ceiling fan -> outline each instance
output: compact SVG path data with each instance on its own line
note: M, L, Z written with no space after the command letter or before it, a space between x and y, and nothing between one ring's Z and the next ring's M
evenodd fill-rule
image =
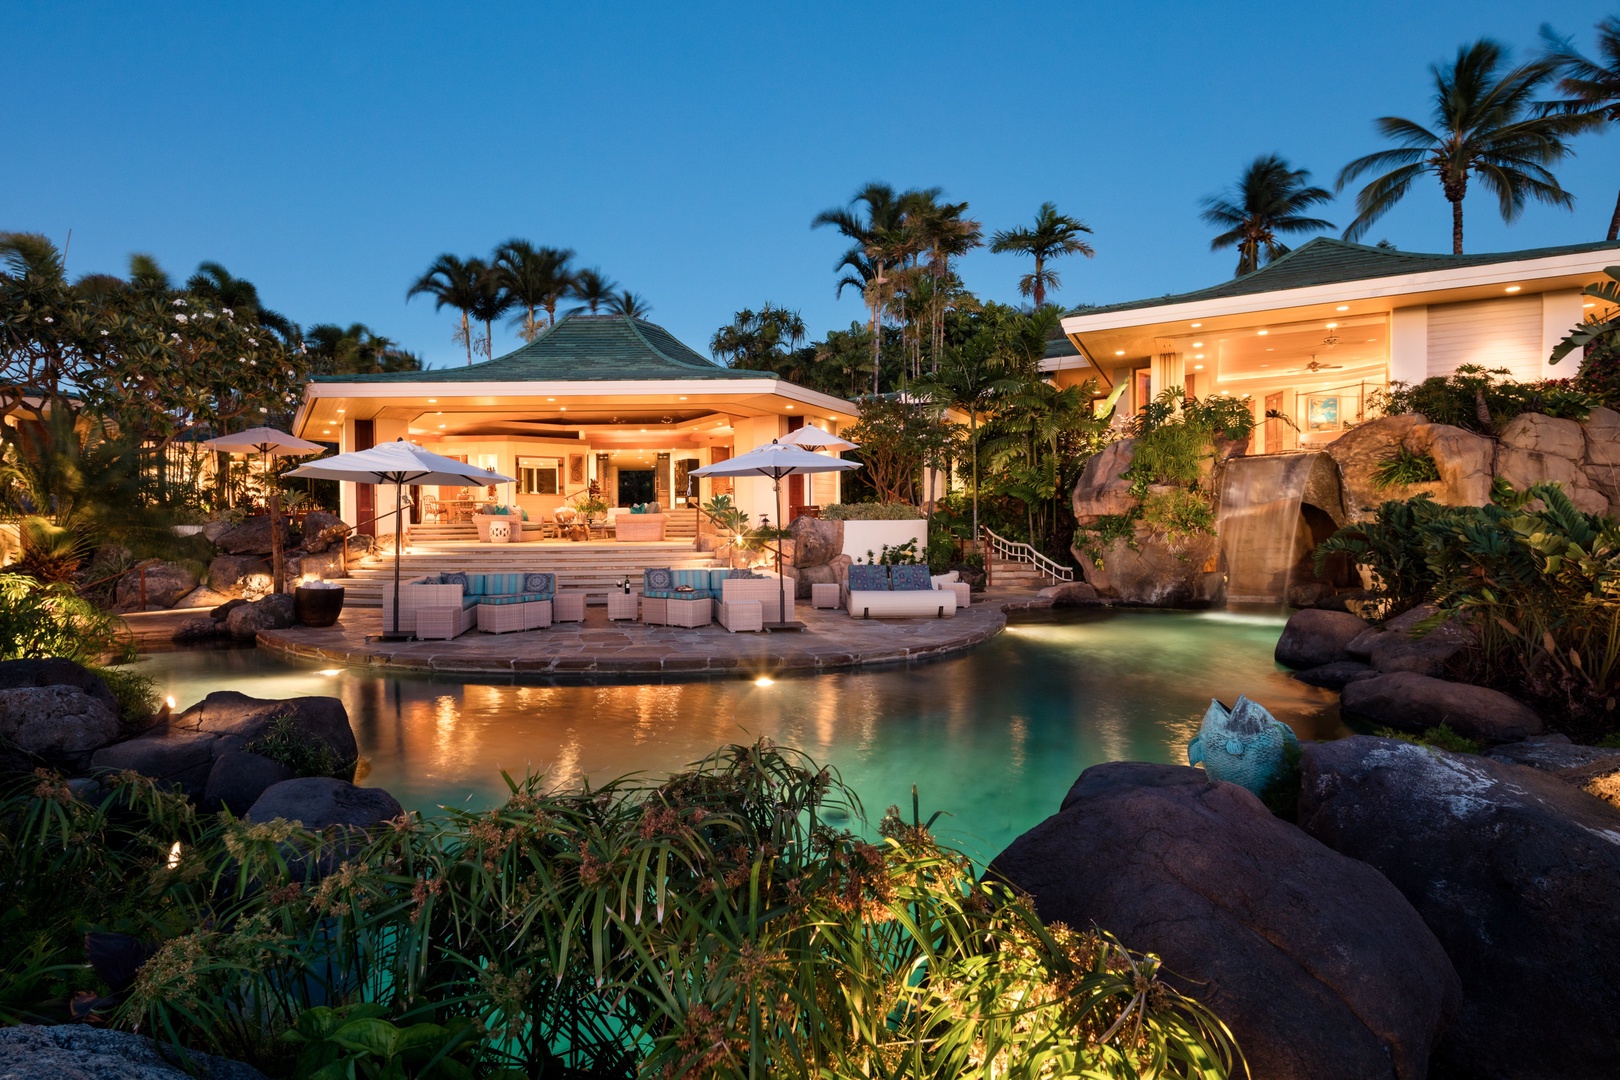
M1343 365L1332 365L1318 362L1313 354L1312 360L1301 368L1292 373L1316 373L1328 370L1335 370L1342 369Z

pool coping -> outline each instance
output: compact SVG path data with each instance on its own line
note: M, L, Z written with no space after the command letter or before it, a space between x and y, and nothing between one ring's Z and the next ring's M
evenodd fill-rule
M607 621L605 608L589 608L584 624L558 624L546 629L494 635L472 630L450 641L368 642L364 637L381 631L381 609L346 610L337 627L322 629L302 627L259 632L257 647L284 658L353 668L437 674L496 675L557 680L667 676L806 674L928 662L962 654L998 635L1007 625L1008 612L1049 607L1051 602L1022 590L990 590L950 619L853 620L844 611L798 607L807 630L794 633L731 633L716 625L691 629Z

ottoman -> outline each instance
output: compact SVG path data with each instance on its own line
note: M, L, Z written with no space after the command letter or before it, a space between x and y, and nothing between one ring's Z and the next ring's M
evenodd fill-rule
M971 605L971 587L967 582L950 582L944 587L956 594L957 605L958 611L967 608Z
M637 619L638 610L639 594L614 591L608 591L607 596L608 619L612 620Z
M556 622L583 622L585 618L586 593L582 590L569 590L555 592L553 603L553 617Z
M721 626L731 632L763 631L763 606L758 600L722 602L719 606L718 620Z
M461 608L442 606L419 609L416 614L417 625L416 637L420 639L450 640L456 637L462 631L460 626Z
M836 609L839 605L840 586L836 583L813 583L811 587L811 601L814 608L827 608Z
M712 621L713 601L707 597L699 599L668 599L665 618L667 625L690 628L709 625Z

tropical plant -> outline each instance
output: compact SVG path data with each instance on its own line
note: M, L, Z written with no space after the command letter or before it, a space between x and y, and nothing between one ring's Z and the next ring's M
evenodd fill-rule
M1373 485L1380 488L1401 487L1441 480L1438 466L1432 455L1414 453L1402 447L1389 457L1379 462L1372 472Z
M407 300L419 295L429 295L435 300L435 310L451 307L460 313L460 325L455 340L465 345L468 365L472 363L474 340L470 322L480 303L485 269L479 259L463 260L452 254L445 253L439 256L407 291Z
M786 376L795 351L805 336L806 327L798 312L766 302L759 311L744 309L735 313L732 322L716 331L710 342L711 353L731 367L772 372Z
M1030 298L1035 309L1045 306L1047 291L1061 288L1060 274L1046 265L1058 257L1077 254L1090 258L1096 254L1090 244L1080 238L1080 233L1091 234L1093 230L1081 220L1059 214L1053 202L1044 202L1037 211L1033 226L998 231L992 234L991 253L1013 253L1030 257L1034 260L1034 270L1020 279L1018 286L1020 294Z
M700 507L716 526L730 536L740 535L747 527L749 515L734 504L730 494L716 494Z
M1584 120L1586 129L1595 129L1620 124L1620 16L1609 15L1596 26L1598 59L1588 59L1566 38L1559 36L1545 23L1541 28L1545 58L1556 68L1556 91L1566 96L1565 100L1542 106ZM1618 198L1605 236L1610 242L1620 238L1620 198Z
M587 313L595 315L613 303L618 285L596 268L587 268L575 273L571 282L569 295L581 303L570 310L569 314Z
M526 240L512 239L496 247L492 263L499 277L500 286L516 308L523 309L515 319L520 337L526 342L532 342L542 332L536 311L545 310L548 325L554 325L556 306L571 291L573 280L570 264L575 254L571 249L536 247Z
M182 799L130 773L105 778L105 796L78 799L53 775L32 776L0 802L0 929L14 945L0 960L0 997L13 1014L37 1012L39 994L65 994L81 970L85 930L129 932L134 972L102 988L105 1020L168 1041L263 1063L287 1030L320 1069L348 1056L358 1075L385 1050L407 1051L414 1024L435 1025L420 1040L477 1075L651 1076L1224 1077L1244 1068L1228 1032L1213 1015L1160 979L1159 964L1098 931L1043 926L1027 899L977 876L968 857L936 845L915 803L908 818L890 807L872 844L827 822L863 818L858 800L832 771L765 743L725 748L690 770L661 781L621 781L585 791L552 791L538 777L514 783L506 805L483 813L449 809L441 818L403 817L365 841L199 813Z
M1431 67L1434 84L1432 130L1412 120L1390 116L1374 121L1379 133L1399 146L1369 154L1348 163L1339 174L1336 191L1369 172L1379 174L1356 195L1357 216L1344 231L1346 240L1356 240L1407 194L1415 180L1426 174L1435 176L1452 210L1453 253L1463 254L1463 204L1471 177L1496 197L1503 222L1513 223L1530 200L1571 209L1574 201L1548 169L1571 154L1567 139L1584 125L1580 117L1538 109L1536 97L1556 72L1556 64L1544 56L1510 69L1507 49L1488 38L1460 47L1452 63Z
M1201 219L1211 225L1225 230L1211 240L1211 251L1235 246L1240 254L1234 276L1244 276L1291 250L1279 240L1280 235L1332 229L1332 222L1305 215L1313 205L1332 201L1331 192L1309 184L1309 170L1292 168L1279 154L1260 155L1245 168L1232 192L1205 197Z
M505 288L502 275L498 269L477 259L467 261L468 270L476 275L476 287L473 306L468 313L471 318L484 324L485 333L482 343L475 342L474 349L487 359L493 359L493 322L505 316L518 302Z
M1329 556L1342 553L1374 574L1373 596L1387 616L1427 603L1473 630L1478 679L1535 705L1553 725L1583 738L1612 733L1620 724L1615 702L1620 698L1620 522L1579 511L1559 485L1542 483L1520 493L1499 488L1491 504L1483 507L1441 507L1426 496L1380 505L1375 521L1347 527L1319 546L1315 554L1319 571Z
M0 660L60 657L88 664L102 663L109 657L126 661L134 658L133 644L124 623L79 596L70 586L62 583L44 583L20 573L0 572Z
M421 370L422 363L419 357L401 348L392 339L373 333L365 324L353 323L345 328L334 324L315 324L303 333L303 341L312 374L364 374Z
M919 390L923 395L940 405L955 408L967 416L972 512L972 535L978 538L980 529L978 512L980 481L979 430L983 416L990 408L996 396L1011 385L1007 352L993 333L977 334L958 347L947 348L938 369Z
M890 397L864 398L859 404L859 419L841 433L861 448L849 454L860 460L864 466L859 475L874 488L878 502L921 504L921 476L925 466L938 466L947 458L952 447L954 425L945 422L940 408L927 402Z
M1387 415L1420 414L1434 423L1460 427L1486 435L1495 435L1510 419L1529 411L1561 418L1584 419L1597 402L1595 395L1568 381L1547 380L1516 382L1508 369L1488 369L1466 363L1447 376L1434 376L1414 385L1396 380L1387 391L1376 391L1368 396L1370 409Z
M652 306L645 298L626 290L622 290L608 301L608 309L610 313L639 319L644 319L652 313Z
M899 502L879 502L875 503L836 503L825 506L821 515L824 519L838 521L903 520L912 520L917 518L918 510L913 504Z
M296 342L299 327L285 316L264 306L252 281L235 277L219 262L204 261L186 282L185 291L198 299L228 309L241 318L254 321L278 334L286 343ZM144 256L148 262L142 268L153 283L166 279L151 256Z
M300 1048L295 1067L297 1076L312 1080L470 1080L475 1075L470 1067L456 1057L475 1055L483 1034L476 1022L461 1016L443 1025L422 1022L400 1027L386 1020L387 1009L376 1004L360 1004L338 1009L318 1005L305 1011L281 1039ZM522 1080L524 1074L511 1070L502 1070L514 1080Z

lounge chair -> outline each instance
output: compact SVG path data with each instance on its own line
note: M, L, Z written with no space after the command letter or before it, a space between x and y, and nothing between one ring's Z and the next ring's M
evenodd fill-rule
M842 595L845 608L852 618L880 618L953 617L957 608L957 593L952 590L936 588L925 565L854 564L848 568L848 576Z

